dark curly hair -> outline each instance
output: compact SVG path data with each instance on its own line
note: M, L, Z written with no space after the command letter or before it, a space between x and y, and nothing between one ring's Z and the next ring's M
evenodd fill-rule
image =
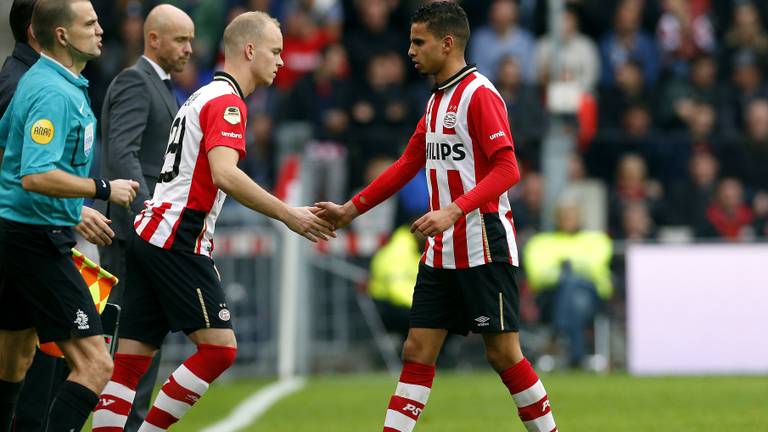
M438 1L425 4L418 9L411 17L411 23L426 23L428 30L440 39L448 35L452 35L457 41L461 48L465 48L470 35L470 30L466 13L459 4L453 1Z

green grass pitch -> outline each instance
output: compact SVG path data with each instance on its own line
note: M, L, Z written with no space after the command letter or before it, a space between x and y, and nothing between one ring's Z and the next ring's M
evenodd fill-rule
M548 391L559 430L566 432L636 431L641 432L693 432L768 431L768 376L736 377L666 377L638 378L617 374L602 377L586 374L552 374L541 376ZM396 383L396 379L383 375L330 375L311 378L304 389L280 401L245 431L264 432L354 432L380 431L386 405ZM459 373L438 371L429 401L415 432L450 432L479 431L490 432L525 431L522 423L517 419L512 400L496 375L485 372ZM224 417L242 400L269 381L238 380L213 385L202 399L172 431L196 431Z

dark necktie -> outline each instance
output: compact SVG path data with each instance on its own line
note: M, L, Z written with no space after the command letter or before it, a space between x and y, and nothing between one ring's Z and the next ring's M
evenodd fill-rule
M163 79L163 81L166 87L169 91L171 95L176 103L177 107L181 105L177 96L174 90L172 83L170 79Z

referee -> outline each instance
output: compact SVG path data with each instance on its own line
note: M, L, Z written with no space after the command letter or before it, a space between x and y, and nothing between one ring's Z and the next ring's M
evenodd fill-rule
M86 0L39 0L33 12L32 27L42 51L40 59L22 78L8 109L0 121L0 147L5 148L0 174L0 430L9 430L16 397L33 356L37 339L42 343L56 341L65 354L72 372L61 386L51 406L47 431L79 431L98 400L97 396L111 375L112 363L101 336L102 331L99 317L85 283L71 260L70 249L75 244L73 228L79 223L84 197L92 197L127 206L135 196L138 184L130 180L85 179L91 164L95 124L87 93L88 81L80 74L88 61L100 55L102 31L91 3Z

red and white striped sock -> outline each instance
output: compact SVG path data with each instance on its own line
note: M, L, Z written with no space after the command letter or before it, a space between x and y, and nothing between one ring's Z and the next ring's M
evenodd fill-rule
M152 357L117 353L114 359L114 365L113 376L101 393L99 402L94 410L92 432L122 432L130 412L135 395L136 388L140 379L146 372L150 365Z
M518 413L528 432L558 432L546 391L538 376L526 358L501 373L501 379L509 390L518 408Z
M186 360L169 378L162 387L138 432L158 432L165 431L172 425L182 418L207 390L209 385L234 362L236 355L236 348L223 346L200 344L197 352Z
M410 432L414 429L415 425L427 402L435 374L435 367L412 362L404 362L399 382L395 392L390 400L385 419L383 432Z

